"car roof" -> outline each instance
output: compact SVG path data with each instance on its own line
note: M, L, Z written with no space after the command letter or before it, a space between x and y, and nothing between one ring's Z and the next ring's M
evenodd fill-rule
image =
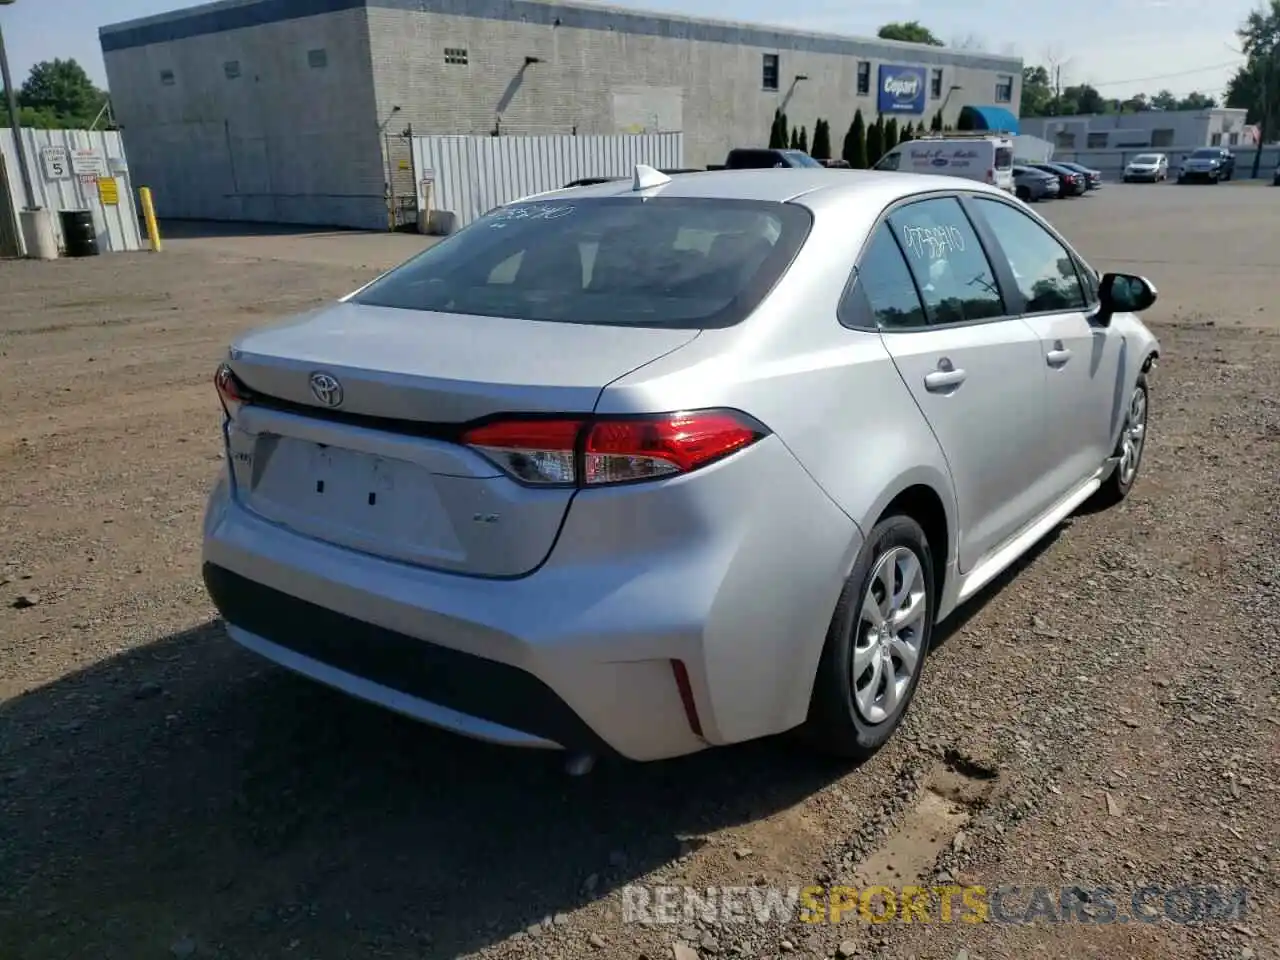
M665 184L647 190L646 195L679 198L734 199L785 202L816 194L846 196L855 194L885 204L920 193L961 189L989 191L1003 195L997 188L962 178L915 173L824 168L770 168L772 169L710 171L682 174ZM597 198L623 196L632 192L632 183L629 179L601 184L536 194L536 200Z

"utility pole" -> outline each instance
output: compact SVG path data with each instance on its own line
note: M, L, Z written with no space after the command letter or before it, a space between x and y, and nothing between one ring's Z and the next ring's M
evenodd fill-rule
M1280 38L1277 38L1266 56L1262 59L1262 72L1261 109L1259 119L1258 141L1253 159L1251 179L1259 178L1261 157L1269 133L1275 131L1272 116L1277 105L1274 92L1277 76L1277 62L1280 58Z
M2 29L0 27L0 76L6 91L7 109L13 133L27 210L36 210L36 203L29 163L21 134L20 115L17 98L17 93L13 85ZM12 4L15 0L0 0L0 6L7 6Z

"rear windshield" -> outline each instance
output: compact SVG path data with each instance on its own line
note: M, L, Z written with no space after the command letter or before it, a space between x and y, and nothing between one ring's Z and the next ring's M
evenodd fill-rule
M999 147L995 151L995 168L998 170L1007 170L1012 166L1013 160L1013 152L1011 148Z
M754 309L783 274L809 233L813 217L801 206L783 203L720 199L621 197L547 200L513 204L494 211L374 282L351 300L357 304L457 314L604 325L705 329L736 324Z

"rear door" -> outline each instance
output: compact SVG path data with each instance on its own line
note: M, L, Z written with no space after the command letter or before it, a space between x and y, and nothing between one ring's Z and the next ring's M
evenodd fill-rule
M956 197L944 196L916 201L893 210L880 228L858 271L872 296L876 284L887 284L896 273L898 292L921 307L878 311L882 339L902 378L939 441L952 473L959 513L959 562L965 573L1047 508L1051 499L1043 478L1049 462L1044 433L1045 371L1039 337L1025 322L1009 315L998 281L978 236Z
M1023 209L994 198L970 197L968 202L977 217L990 228L992 254L1008 263L1010 298L1039 337L1046 376L1047 432L1054 488L1062 496L1092 476L1111 453L1113 431L1124 394L1121 383L1123 342L1119 333L1091 322L1095 296L1090 295L1091 286L1082 281L1075 258L1060 240Z

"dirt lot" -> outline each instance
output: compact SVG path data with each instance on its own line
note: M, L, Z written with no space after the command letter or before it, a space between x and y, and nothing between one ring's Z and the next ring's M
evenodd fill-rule
M234 332L345 292L418 246L416 238L333 235L175 239L164 254L0 265L0 957L24 958L313 958L485 956L627 960L701 956L921 958L1269 958L1280 953L1280 356L1280 249L1274 244L1280 189L1115 187L1043 208L1097 265L1144 271L1163 293L1150 318L1163 343L1147 460L1133 497L1113 512L1079 516L944 631L905 729L873 762L850 772L770 741L647 767L605 765L585 780L566 780L546 757L491 749L435 733L296 679L241 652L223 637L198 578L198 529L204 494L220 460L212 370ZM1221 922L977 924L622 924L624 884L908 883L919 877L933 883L1111 886L1125 915L1135 889L1195 884L1247 889L1247 914Z

